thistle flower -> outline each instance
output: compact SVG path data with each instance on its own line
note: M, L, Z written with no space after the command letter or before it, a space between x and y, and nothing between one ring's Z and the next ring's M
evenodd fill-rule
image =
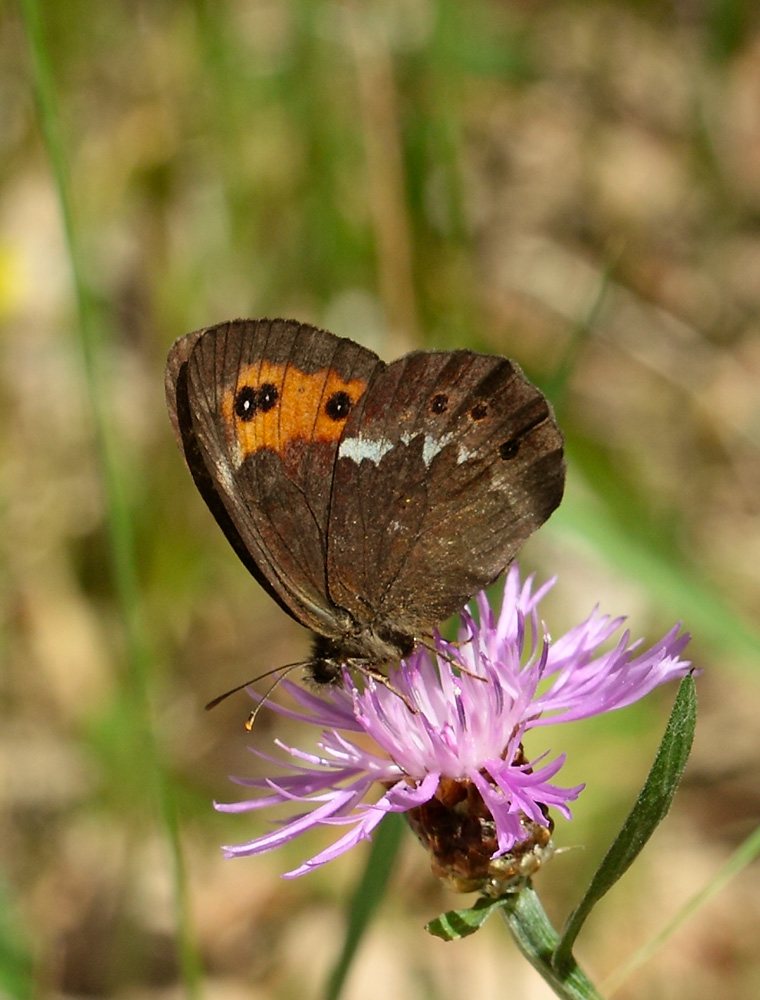
M322 727L317 754L275 741L290 758L283 763L255 750L264 761L285 766L288 774L260 779L233 779L265 793L249 801L215 806L221 811L244 812L288 803L298 811L274 830L243 844L224 848L227 857L259 854L273 849L320 825L345 830L331 845L284 876L297 877L341 855L370 834L388 812L402 812L431 854L434 872L455 889L501 891L530 874L551 851L552 810L570 819L570 806L585 786L562 787L553 781L565 762L565 755L525 757L525 734L542 726L584 718L631 704L660 684L688 673L689 663L679 658L690 637L676 626L646 651L624 631L612 648L602 649L624 623L594 609L586 620L552 642L541 626L537 610L554 579L535 589L532 577L523 582L514 563L506 577L501 610L497 620L484 594L477 596L479 620L464 609L457 644L436 637L436 657L422 647L389 673L387 686L368 675L360 685L345 671L343 687L322 688L319 694L282 682L303 711L272 706L278 713Z

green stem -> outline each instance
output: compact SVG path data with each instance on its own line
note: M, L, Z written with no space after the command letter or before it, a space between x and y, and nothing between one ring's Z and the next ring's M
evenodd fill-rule
M533 888L529 885L516 894L514 900L499 910L521 952L559 997L565 1000L603 1000L602 995L595 989L594 985L572 958L560 972L552 966L552 957L559 940L559 935L551 924Z

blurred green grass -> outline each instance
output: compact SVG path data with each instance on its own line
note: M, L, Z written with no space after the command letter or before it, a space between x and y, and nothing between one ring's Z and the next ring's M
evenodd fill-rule
M525 551L525 565L560 575L549 625L556 634L598 601L652 639L680 616L695 637L691 654L700 667L703 720L684 791L639 876L618 889L585 939L590 965L611 970L649 930L702 884L756 820L758 580L760 206L760 27L751 5L723 0L702 5L395 0L386 4L197 2L38 5L54 91L103 400L134 538L127 540L150 659L147 718L128 670L130 641L109 554L115 540L87 394L70 262L32 93L32 61L21 15L6 4L0 38L0 400L3 418L3 807L0 813L7 919L0 922L0 983L10 996L140 993L177 989L177 889L188 892L193 924L186 939L203 957L205 992L250 989L262 997L317 996L341 947L344 901L364 862L360 854L293 884L277 878L317 844L296 845L264 858L222 863L217 846L253 836L252 819L215 816L209 802L236 795L225 775L253 772L239 699L205 716L206 700L261 669L303 656L306 637L278 615L242 570L200 501L174 447L162 400L162 363L173 338L196 327L240 315L293 315L360 340L389 357L416 346L467 346L509 354L550 391L568 439L570 468L567 503ZM645 773L664 718L667 695L556 739L569 749L568 782L594 776L560 842L587 846L556 860L536 884L563 918ZM485 933L447 957L422 938L421 923L453 902L431 882L415 844L409 842L376 927L361 949L346 995L367 995L388 949L398 966L385 992L446 996L524 974ZM719 988L749 998L760 974L747 926L757 925L757 890L750 872L636 978L632 995L709 997ZM177 883L154 796L157 767L176 806L187 870ZM261 749L292 730L261 715L254 740Z

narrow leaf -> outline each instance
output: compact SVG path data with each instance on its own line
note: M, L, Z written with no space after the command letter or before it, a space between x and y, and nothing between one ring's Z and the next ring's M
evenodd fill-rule
M504 906L510 897L502 897L495 899L481 897L472 907L461 910L449 910L428 923L425 929L432 935L446 941L457 940L474 934L490 917L496 910Z
M696 720L696 695L693 677L689 674L681 683L667 727L650 772L633 808L593 877L584 897L568 919L553 959L555 969L561 969L570 961L573 944L591 909L625 872L638 855L668 811L684 770L691 748Z

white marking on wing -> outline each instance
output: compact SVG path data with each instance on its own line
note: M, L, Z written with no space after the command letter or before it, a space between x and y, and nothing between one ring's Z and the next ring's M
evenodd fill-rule
M393 449L394 443L386 438L374 439L361 436L345 438L339 448L338 457L349 459L357 464L367 460L376 465ZM451 432L437 437L425 432L422 447L422 460L427 469L437 455L455 439ZM407 432L400 436L399 443L408 447L423 435L419 433L413 434ZM457 465L473 457L473 452L460 444L457 457Z
M427 434L425 436L423 447L423 462L427 468L434 458L449 444L452 439L453 435L449 433L438 437Z
M358 436L344 439L339 446L338 458L347 458L359 465L363 460L367 460L377 465L381 460L393 447L393 443L386 438L374 439Z
M425 432L423 443L422 454L422 459L426 468L429 467L434 458L452 441L453 435L449 433L439 436L435 436ZM421 436L420 432L416 434L411 434L407 432L401 436L400 440L404 445L409 446Z

